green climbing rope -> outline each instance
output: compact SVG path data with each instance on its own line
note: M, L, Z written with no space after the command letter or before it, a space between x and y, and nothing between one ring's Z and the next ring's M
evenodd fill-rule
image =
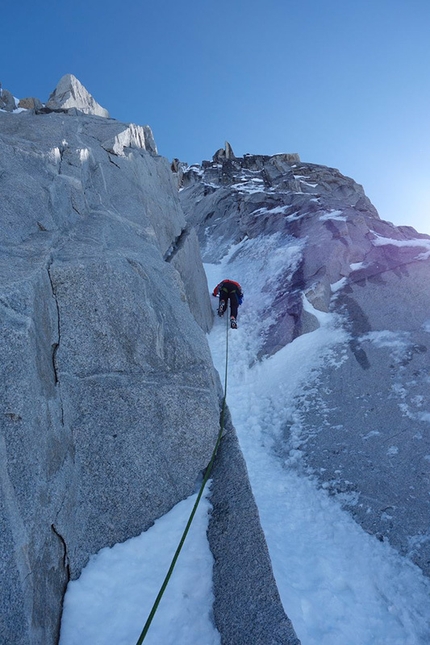
M174 569L193 520L207 482L210 476L222 436L224 428L227 390L228 368L228 328L229 317L227 314L226 319L226 350L225 363L224 392L220 420L220 428L215 446L209 463L206 469L204 477L194 505L179 543L171 562L170 566L142 631L136 645L142 645L159 605Z

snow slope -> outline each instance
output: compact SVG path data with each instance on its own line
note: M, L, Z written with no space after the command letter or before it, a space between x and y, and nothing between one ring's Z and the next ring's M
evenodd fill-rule
M303 645L424 645L430 642L430 582L415 565L403 558L388 545L365 533L326 491L317 488L316 483L300 469L300 451L292 451L287 459L276 454L286 427L301 427L293 398L318 386L318 371L326 362L335 360L332 349L345 341L346 337L335 315L311 311L319 319L320 329L297 338L275 355L255 364L254 359L265 326L255 313L263 298L268 276L276 275L276 266L265 267L265 260L245 262L238 245L217 265L206 265L209 287L228 277L241 283L245 293L244 303L238 313L239 329L229 332L229 372L228 403L245 458L271 556L275 576L284 606ZM224 345L225 329L224 320L218 320L209 339L217 371L222 371L225 358ZM284 255L294 255L291 247ZM279 257L279 265L286 259Z
M60 645L135 645L142 630L168 569L195 501L196 494L178 504L143 534L111 548L103 549L91 559L78 580L69 583L65 599L61 633ZM201 501L172 577L144 641L145 645L158 645L203 643L207 645L220 645L220 637L211 620L213 597L211 583L213 561L206 538L210 504L204 496Z

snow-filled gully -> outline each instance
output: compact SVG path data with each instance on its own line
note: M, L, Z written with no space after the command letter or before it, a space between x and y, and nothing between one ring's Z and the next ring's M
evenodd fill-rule
M428 645L430 641L430 582L419 569L389 546L364 532L327 492L299 470L300 452L292 451L287 460L275 451L285 428L300 423L293 399L317 376L319 367L333 359L333 349L346 340L344 333L330 314L312 311L319 321L319 329L299 337L274 355L259 362L255 360L261 329L271 321L257 321L253 302L260 297L261 267L233 260L230 253L219 265L205 265L210 289L227 276L244 285L245 299L238 316L239 329L229 331L229 386L227 400L245 460L268 546L274 573L284 607L303 645ZM154 601L194 502L194 495L176 506L139 537L103 550L92 558L79 579L69 584L65 605L60 645L131 645L135 643ZM220 636L212 622L212 558L206 536L211 503L204 497L168 588L145 640L145 645L220 645ZM223 375L225 356L225 321L217 319L208 338L216 368Z

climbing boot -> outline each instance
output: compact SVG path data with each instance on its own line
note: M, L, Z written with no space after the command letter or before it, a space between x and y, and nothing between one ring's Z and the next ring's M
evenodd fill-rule
M230 325L232 329L237 329L237 324L236 319L232 316L230 319Z
M222 317L224 314L226 306L226 302L223 300L221 300L218 309L218 316Z

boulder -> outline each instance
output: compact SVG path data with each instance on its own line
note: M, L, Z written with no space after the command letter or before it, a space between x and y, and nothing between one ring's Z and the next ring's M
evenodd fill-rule
M3 88L0 93L0 109L9 112L13 112L16 108L16 102L14 97L11 92Z
M39 110L43 108L43 105L39 99L32 97L26 97L28 98L23 98L19 100L18 104L18 108Z

